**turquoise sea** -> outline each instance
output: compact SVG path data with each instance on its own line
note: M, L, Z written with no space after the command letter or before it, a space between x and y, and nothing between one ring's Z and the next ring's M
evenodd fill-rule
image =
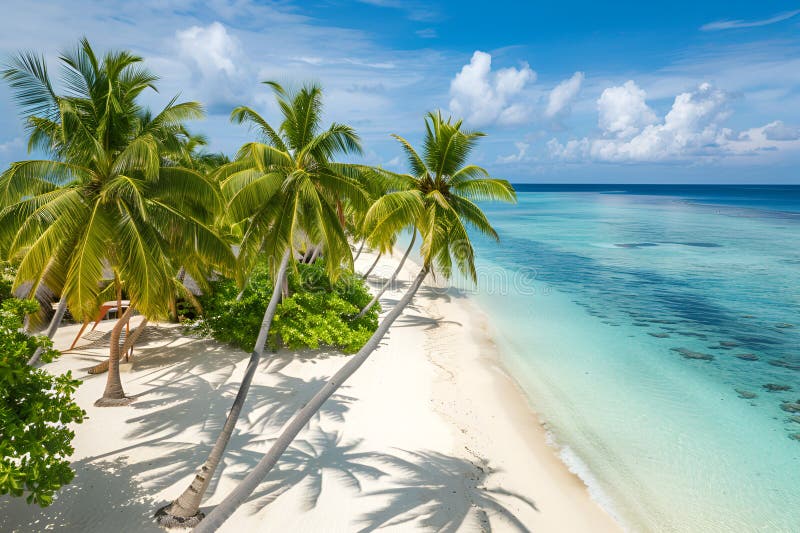
M484 208L500 234L501 244L475 238L480 276L476 299L489 316L506 365L531 398L568 465L586 481L595 498L631 530L699 532L800 532L800 410L793 412L792 403L800 402L800 186L521 186L518 205L487 204Z

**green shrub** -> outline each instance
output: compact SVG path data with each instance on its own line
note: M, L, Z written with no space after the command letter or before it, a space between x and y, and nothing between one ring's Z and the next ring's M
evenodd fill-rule
M12 289L14 274L15 274L14 270L9 263L0 261L0 304L12 297Z
M51 348L52 342L45 337L31 337L20 331L24 316L37 310L39 304L32 300L7 299L0 307L0 495L27 496L28 503L37 503L43 507L51 504L55 491L72 480L74 473L66 458L74 452L71 444L74 434L67 424L82 421L86 413L73 401L73 394L81 381L72 379L70 372L59 376L54 376L45 371L27 365L27 361L38 346L45 347L41 360L48 362L60 354Z
M324 267L318 262L312 265L298 264L289 274L289 296L279 304L270 332L269 345L274 349L282 345L294 349L332 347L351 354L361 348L377 327L380 308L376 306L363 317L356 319L358 312L370 301L371 296L360 277L346 271L333 283L325 272ZM237 301L238 289L232 280L224 279L213 282L211 292L199 298L203 308L203 317L190 325L194 331L237 346L247 351L253 350L265 309L271 297L272 282L263 264L253 274L241 300Z

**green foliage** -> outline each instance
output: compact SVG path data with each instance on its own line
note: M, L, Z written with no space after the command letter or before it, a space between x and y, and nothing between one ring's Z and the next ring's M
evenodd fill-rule
M296 269L289 274L290 296L279 304L271 328L269 344L274 349L281 345L294 349L309 348L315 349L324 346L334 347L349 353L355 352L362 347L377 327L379 307L373 308L363 318L353 318L372 299L362 279L351 273L342 273L334 283L327 274L324 265L317 263L313 265L298 264ZM190 325L194 331L237 346L248 351L253 350L265 309L272 294L272 282L263 264L256 268L241 299L237 302L238 288L232 280L224 279L214 282L210 293L200 298L204 313L204 317Z
M75 49L59 55L60 76L56 84L48 76L45 59L30 53L19 53L0 74L7 82L25 120L30 148L50 159L16 161L0 174L0 249L6 257L20 257L16 285L27 284L31 296L43 285L67 300L71 313L79 320L92 316L103 299L102 284L108 268L123 282L138 311L149 317L164 316L174 293L174 275L182 264L193 278L201 282L210 269L231 270L235 261L229 245L212 228L222 204L217 185L199 171L179 166L170 158L185 159L191 151L184 122L203 117L203 108L198 102L178 102L176 96L155 114L141 104L145 91L154 90L157 76L142 65L143 59L126 51L112 52L100 56L84 38Z
M470 153L483 133L462 130L462 120L444 119L440 112L426 114L426 132L421 153L416 151L408 141L395 134L407 158L411 174L396 174L380 169L391 191L377 199L370 207L364 219L365 236L372 245L383 250L399 231L412 226L419 231L423 239L420 251L426 268L436 267L436 271L445 278L450 278L454 264L464 275L477 282L474 260L474 251L467 229L471 228L495 240L500 239L476 201L489 201L516 202L516 193L508 181L491 177L485 168L467 164Z
M0 304L12 297L12 289L15 272L9 263L0 260Z
M27 365L27 361L37 347L45 347L41 360L48 362L58 355L47 337L30 337L20 330L25 315L36 311L39 305L33 300L8 299L0 308L0 495L25 496L28 503L36 503L43 507L51 504L55 491L72 480L74 473L66 459L73 451L71 444L74 434L67 424L83 422L85 412L73 401L73 394L81 382L72 378L70 372L57 376Z

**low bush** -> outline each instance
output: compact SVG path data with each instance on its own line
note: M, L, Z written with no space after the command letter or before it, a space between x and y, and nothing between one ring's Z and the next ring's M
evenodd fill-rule
M330 347L351 353L361 348L378 326L379 305L375 307L363 317L356 319L358 312L372 299L363 280L353 273L345 272L332 283L320 261L312 265L298 264L289 273L289 296L278 305L268 341L271 348L286 346L292 349ZM237 301L238 289L233 280L225 279L212 282L212 291L200 298L204 316L190 324L190 328L194 331L237 346L247 351L253 350L265 310L271 297L272 283L266 267L262 265L253 274L241 299Z
M41 360L48 362L58 355L47 337L31 337L21 331L24 315L38 311L38 303L33 300L8 299L0 305L0 495L26 496L28 503L36 503L44 507L51 503L55 492L73 479L74 474L67 459L73 452L71 443L75 433L67 425L84 421L85 412L73 401L73 394L81 382L72 378L70 373L54 376L44 370L26 365L27 361L38 346L45 347Z

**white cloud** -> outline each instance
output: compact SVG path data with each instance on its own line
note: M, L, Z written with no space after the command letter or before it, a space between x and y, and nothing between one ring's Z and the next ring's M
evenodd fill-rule
M249 96L256 83L253 74L248 71L250 63L246 60L240 43L237 38L229 33L224 25L219 22L213 22L207 26L194 26L176 32L177 57L189 68L195 86L203 88L202 95L212 109L220 107L228 108L250 100Z
M518 162L522 161L525 157L528 149L530 145L528 143L520 142L515 142L514 144L517 150L517 153L504 156L497 156L497 163L503 164L510 163Z
M529 82L535 81L537 74L525 63L518 69L513 67L492 71L491 64L492 58L490 54L475 50L469 64L465 65L452 81L450 87L450 109L453 114L463 117L468 122L476 126L495 124L506 125L521 124L528 119L531 109L524 100L524 89Z
M781 121L774 121L763 128L763 132L767 140L774 141L791 141L800 139L800 128L788 126Z
M774 152L791 149L800 149L800 131L796 128L788 127L780 121L774 121L766 125L746 130L742 132L728 143L726 147L730 153L741 155L751 155L763 152Z
M747 145L728 128L722 126L728 115L728 94L707 83L700 84L695 90L677 95L663 122L655 123L655 116L644 101L644 93L632 82L627 82L625 91L606 89L598 102L600 124L604 131L603 138L571 140L563 144L554 139L548 143L549 152L555 157L570 160L585 159L616 162L633 161L658 161L719 156L728 153L742 153L747 151ZM639 110L634 112L620 102L625 102ZM764 149L763 145L751 149Z
M606 88L601 95L597 103L598 109L598 122L600 127L604 132L624 137L631 136L637 133L644 127L656 122L657 118L655 114L646 103L646 93L631 80L620 86Z
M800 9L781 13L765 19L751 21L739 20L724 20L712 22L701 26L701 31L713 31L744 28L765 26L780 22L794 17L800 13Z
M585 75L581 72L575 72L572 77L559 83L550 93L548 99L548 103L545 111L545 115L550 118L556 117L558 115L565 115L570 112L572 103L575 99L579 92Z

